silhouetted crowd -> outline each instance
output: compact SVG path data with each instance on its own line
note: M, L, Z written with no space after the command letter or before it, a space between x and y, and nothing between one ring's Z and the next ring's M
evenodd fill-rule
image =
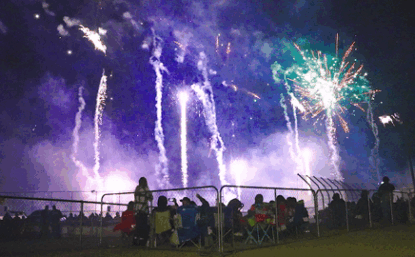
M280 238L310 232L309 214L303 200L298 200L293 197L284 198L281 194L277 196L276 201L265 202L262 194L256 194L253 203L246 213L242 213L244 204L236 198L221 206L210 206L209 202L200 195L196 195L198 203L194 202L188 197L181 198L180 206L175 198L169 199L165 196L159 196L157 200L157 206L151 209L149 203L153 202L153 196L148 186L146 178L142 177L135 191L134 200L128 204L127 210L123 212L121 217L117 211L115 217L111 216L109 206L105 216L92 213L87 217L84 213L64 215L54 205L50 211L48 205L42 210L38 210L27 216L20 213L7 211L0 223L0 240L12 240L20 238L51 238L58 239L62 237L62 227L65 227L65 235L71 235L79 225L97 227L101 225L101 217L104 226L114 226L113 231L121 231L124 238L131 239L134 245L144 246L166 244L175 245L192 244L199 240L202 245L209 245L218 240L219 235L218 226L222 226L224 241L245 240L249 242L260 243L264 240L273 238L277 230ZM369 191L363 189L360 199L356 202L345 202L338 193L333 194L332 200L325 209L318 211L320 224L325 224L329 228L337 229L346 226L347 222L351 225L366 226L368 222L391 223L391 221L404 223L408 221L408 199L399 198L394 203L393 194L395 188L389 181L389 177L384 177L379 189L370 197ZM415 208L415 198L411 198L411 208Z
M27 216L22 212L10 212L5 207L5 214L2 220L0 220L0 240L12 240L25 238L58 239L62 237L62 227L66 226L66 236L74 235L76 228L80 226L82 219L82 225L96 227L100 226L101 222L101 215L92 212L88 217L83 213L81 211L78 215L71 213L67 216L63 215L61 211L54 206L52 206L52 211L47 204L43 210L36 210ZM110 226L119 223L122 219L117 211L114 217L109 214L110 208L108 211L102 220L104 226Z
M191 242L198 238L203 246L218 239L218 233L217 229L219 220L223 220L223 235L225 241L251 238L256 244L267 238L271 239L271 233L279 232L279 237L283 238L302 233L310 232L309 214L304 205L304 201L291 197L285 198L281 195L277 196L276 201L265 202L263 195L259 194L255 196L254 202L245 215L241 210L245 205L237 199L233 199L226 205L220 206L222 219L218 219L218 208L210 205L201 195L196 195L199 205L188 197L182 198L180 206L175 199L168 199L164 196L160 196L154 209L150 210L149 203L154 199L148 187L146 179L141 177L135 192L135 202L130 202L127 210L122 215L122 222L115 227L114 231L121 230L125 237L131 236L134 245L144 246L151 244L159 245L164 243L176 245ZM347 213L351 223L363 225L369 221L376 222L390 223L393 216L395 222L408 222L408 201L401 198L393 203L393 192L395 188L389 181L389 177L384 177L383 182L370 199L368 190L363 190L357 203L353 202L346 203L341 197L339 193L335 193L327 208L319 211L321 222L331 228L340 228L346 225L346 217ZM411 204L415 206L415 200L411 199ZM171 205L167 204L171 201Z
M287 236L293 233L303 233L309 231L308 212L304 205L304 201L291 197L286 199L281 195L277 196L277 201L264 202L264 197L260 194L256 195L254 203L245 215L241 211L244 206L237 198L233 199L226 205L221 205L220 212L223 219L218 219L218 206L211 206L200 194L196 195L199 205L188 197L181 198L179 206L175 198L168 199L164 196L160 196L157 201L157 207L150 211L149 203L154 199L148 187L146 179L142 176L135 191L135 202L130 202L127 209L122 215L122 222L115 226L114 231L121 230L124 236L131 236L134 245L143 246L151 244L159 245L163 243L177 245L195 243L195 239L199 238L202 245L208 245L218 239L219 231L217 232L218 222L222 221L225 240L242 239L255 232L256 227L261 226L261 233L270 233L278 230L281 236ZM167 205L170 199L172 205Z
M406 200L402 197L393 202L393 192L395 188L393 184L391 184L388 177L384 177L379 189L370 196L369 190L362 190L360 198L357 202L346 202L341 198L339 193L334 194L331 201L326 209L319 211L319 215L320 223L328 226L326 227L335 229L347 226L347 221L351 226L355 225L360 226L368 225L370 221L375 223L388 224L392 223L392 218L395 223L406 223L409 219L409 207L408 200ZM411 198L411 208L415 208L415 198ZM346 213L348 213L348 220L346 217Z

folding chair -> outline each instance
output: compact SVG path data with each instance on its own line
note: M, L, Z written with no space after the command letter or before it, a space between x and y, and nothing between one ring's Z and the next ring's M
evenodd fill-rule
M255 214L252 218L248 220L252 228L250 231L248 228L245 228L248 234L248 236L246 240L245 239L245 244L252 242L258 245L260 245L266 240L264 239L269 239L270 241L275 242L274 235L274 225L270 216L269 215L261 214ZM272 234L272 238L269 234L270 229Z
M153 236L152 238L154 243L154 247L156 247L161 244L169 240L170 236L170 232L172 231L170 212L171 211L167 210L163 212L161 212L155 211L152 216L152 221L154 229L153 230Z
M272 242L275 243L274 231L275 221L276 220L271 217L272 216L266 215L264 220L260 222L257 222L258 225L262 234L262 236L258 242L260 245L267 239ZM269 233L271 233L271 237L270 235Z
M200 237L200 233L199 229L197 225L198 210L196 208L192 207L186 207L182 208L180 207L177 211L181 218L182 227L177 230L179 241L179 245L176 247L180 248L183 247L186 242L190 242L200 250L201 246ZM195 239L199 240L196 244Z
M255 217L251 217L249 218L248 219L248 223L250 226L250 227L246 226L245 229L247 233L247 237L244 243L247 244L252 242L253 243L257 245L259 240L259 238L256 239L254 236L255 231L257 235L259 235L258 230L258 228ZM251 226L252 229L250 229Z
M214 246L219 244L220 237L219 233L220 225L222 225L218 222L222 221L222 224L224 224L223 219L224 215L222 212L222 219L219 220L219 214L216 212L212 212L214 220L214 224L213 224L210 226L208 226L208 237L210 237L212 241L209 242L213 242L210 247Z

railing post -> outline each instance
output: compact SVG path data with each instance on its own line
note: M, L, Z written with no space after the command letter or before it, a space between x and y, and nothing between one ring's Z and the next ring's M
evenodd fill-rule
M390 205L391 221L392 225L394 225L393 209L393 192L391 192L390 195Z
M325 205L323 192L322 192L320 187L318 183L317 183L310 177L306 175L310 180L311 181L317 186L318 190L315 192L320 192L320 193L322 197L322 200L323 210ZM330 202L330 199L329 200Z
M72 208L73 202L71 202L70 207L70 213L72 213ZM73 193L71 190L71 200L73 200Z
M278 207L277 198L276 189L274 189L274 195L275 207L274 205L275 209L275 218L276 230L277 240L277 244L279 244L279 230L278 213Z
M315 209L316 222L317 228L317 236L320 237L320 233L319 220L318 201L317 197L319 189L315 192L313 191L312 190L313 194ZM324 204L323 207L324 209Z
M371 193L368 193L367 196L368 207L369 223L371 229L373 227L372 220L370 201L369 194Z
M105 195L106 194L104 194L101 199L100 210L100 214L98 216L100 224L100 228L99 233L100 237L99 244L102 245L102 241L103 225L103 219L102 215L103 211L103 199Z
M346 222L347 232L349 232L349 219L348 214L349 216L348 207L347 201L345 201L345 206L346 210L345 208L346 214Z
M408 197L408 203L409 211L409 215L408 219L411 224L412 222L412 217L411 202L411 195L410 197L411 193L409 192L407 193Z
M82 234L83 230L82 232L83 228L83 218L84 204L82 200L81 203L81 211L80 215L81 213L80 222L80 243L82 249Z
M219 252L222 253L223 253L223 227L222 212L223 214L222 205L222 191L224 187L223 185L220 189L219 193L218 206L218 227L219 245Z

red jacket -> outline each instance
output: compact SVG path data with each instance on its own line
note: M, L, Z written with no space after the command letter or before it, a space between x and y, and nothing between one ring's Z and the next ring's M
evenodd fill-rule
M117 231L120 230L128 234L132 232L133 228L132 228L136 223L134 213L134 211L124 211L122 214L121 221L122 219L121 223L117 224L114 228L113 231Z

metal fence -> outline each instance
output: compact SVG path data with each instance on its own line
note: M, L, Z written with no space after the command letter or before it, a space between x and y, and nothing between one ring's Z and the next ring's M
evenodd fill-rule
M70 200L98 202L101 196L106 193L112 193L114 192L101 191L97 191L94 190L90 191L39 191L17 192L0 192L0 195L7 196L42 198ZM71 213L77 214L80 210L75 203L66 203L61 210L65 215L69 215ZM30 203L26 202L25 207L26 213L30 213L36 210L43 209L42 203L32 202ZM110 212L112 216L116 216L116 212L121 212L121 205L112 206L112 207ZM19 205L15 206L10 203L6 205L10 210L14 210L18 211L20 207ZM96 214L99 208L89 208L86 205L86 212L90 214L93 209ZM114 197L109 201L116 203L121 203L121 199ZM4 214L4 210L0 210L0 216Z
M48 250L53 250L54 247L59 247L55 250L64 249L77 249L93 247L97 247L99 230L112 230L114 224L120 222L113 213L107 212L98 214L94 211L103 203L99 202L49 198L40 198L20 196L0 195L1 203L4 213L1 220L0 227L0 237L2 242L0 252L12 252L26 254L38 246L41 248L42 243L46 240L55 240L57 244L51 244ZM24 246L18 244L19 241L29 239L35 239L40 238L39 244L24 245ZM63 216L58 215L58 220L51 219L53 214L52 207L56 208ZM104 203L112 207L124 206L124 204L114 203ZM99 227L100 220L105 220L105 226ZM105 216L110 217L110 219L106 219ZM48 211L45 211L47 205Z
M359 193L358 195L359 190L367 189L368 190L374 190L373 185L369 185L372 187L363 187L357 184L351 184L338 180L320 177L312 176L297 174L309 187L315 191L319 190L318 205L321 207L327 207L330 202L331 202L333 194L336 192L341 194L342 199L349 201L357 201L359 198Z
M380 196L377 190L344 189L338 189L334 190L328 189L320 189L316 191L316 202L321 202L319 198L326 195L330 195L332 199L326 206L318 206L318 227L320 227L321 235L328 235L335 234L342 230L346 230L348 232L352 230L359 230L367 228L372 228L384 224L388 224L405 223L413 220L414 207L413 192L403 192L395 191L389 195ZM345 196L353 194L359 196L359 198L347 199Z
M340 187L331 189L322 189L286 188L225 185L219 189L213 186L157 190L151 191L153 198L150 204L150 215L154 214L152 209L157 206L158 197L164 196L170 199L176 198L179 204L182 197L188 197L200 206L201 202L197 199L197 193L210 204L210 214L214 216L214 226L210 227L207 237L205 251L218 251L222 253L258 247L272 246L278 244L297 240L337 234L343 230L350 231L376 227L386 221L392 224L408 222L414 220L415 206L414 193L396 191L390 195L388 202L383 199L379 198L376 190L367 190L367 194L362 194L362 189L345 189ZM41 211L46 206L56 206L66 217L60 221L62 238L56 250L68 248L72 249L102 246L124 246L126 242L120 237L120 233L112 231L115 225L121 221L120 212L124 211L129 202L134 200L134 192L110 193L102 195L101 202L50 198L4 195L0 196L0 203L3 207L7 206L6 211L16 216L27 216L26 220L13 223L26 224L18 227L18 233L12 232L10 237L0 252L9 250L13 247L25 254L30 250L19 246L17 241L10 244L10 239L17 238L22 235L29 236L42 236L40 220ZM285 230L283 225L288 226L292 220L285 216L284 225L281 220L284 216L278 200L279 195L286 199L295 197L297 201L303 200L304 206L308 213L307 228L300 231L295 228ZM232 222L232 232L228 230L230 224L225 218L226 210L230 200L237 198L244 206L240 208L242 225L240 231L235 231ZM255 197L260 194L263 196L263 201L268 204L267 223L255 222L251 224L249 210L255 202ZM200 252L202 248L193 248L189 247L185 250L192 250L196 249ZM0 225L0 231L5 229L3 221ZM156 247L164 250L172 248ZM288 202L286 208L292 208ZM0 233L0 237L6 235Z
M232 240L227 243L224 240L227 233L224 228L225 224L221 221L220 234L221 241L220 246L221 252L242 250L253 247L264 247L280 243L281 239L288 241L290 232L294 232L285 228L290 224L281 221L286 214L278 213L282 211L278 200L281 196L285 199L294 198L299 201L303 200L310 217L314 217L316 205L315 204L315 193L313 189L293 188L261 187L249 186L241 186L227 185L220 188L220 195L221 203L225 201L226 195L238 192L239 199L244 205L241 211L245 214L243 220L247 221L243 228L243 236L236 241L232 234ZM250 216L248 212L255 203L255 199L257 195L263 195L263 201L267 206L267 216L271 219L266 222L253 222L249 223ZM219 216L223 218L223 205L221 205ZM315 222L312 218L311 223ZM295 233L297 237L299 235Z
M153 210L157 205L158 200L160 196L164 196L169 199L169 204L173 206L173 199L176 199L177 203L180 204L180 200L186 197L190 198L196 204L200 206L201 204L200 200L195 196L198 194L209 203L209 206L216 210L211 211L217 213L218 213L219 199L219 194L217 188L213 186L205 186L201 187L196 187L182 188L159 190L153 190L149 191L152 195L153 199L150 203L150 216L153 214ZM124 192L122 193L108 193L103 195L101 199L101 211L105 208L106 204L104 202L105 199L109 197L115 197L122 200L119 201L124 204L128 204L129 201L134 201L134 192ZM106 237L101 234L100 237L100 244L108 244L108 240L112 238ZM212 250L214 249L219 250L219 245L216 248L214 244L208 249ZM212 228L213 232L214 233L220 229L217 226L216 228ZM120 244L124 244L124 242L117 242ZM219 244L219 239L215 243ZM190 247L185 249L191 249ZM112 245L114 242L112 240Z

